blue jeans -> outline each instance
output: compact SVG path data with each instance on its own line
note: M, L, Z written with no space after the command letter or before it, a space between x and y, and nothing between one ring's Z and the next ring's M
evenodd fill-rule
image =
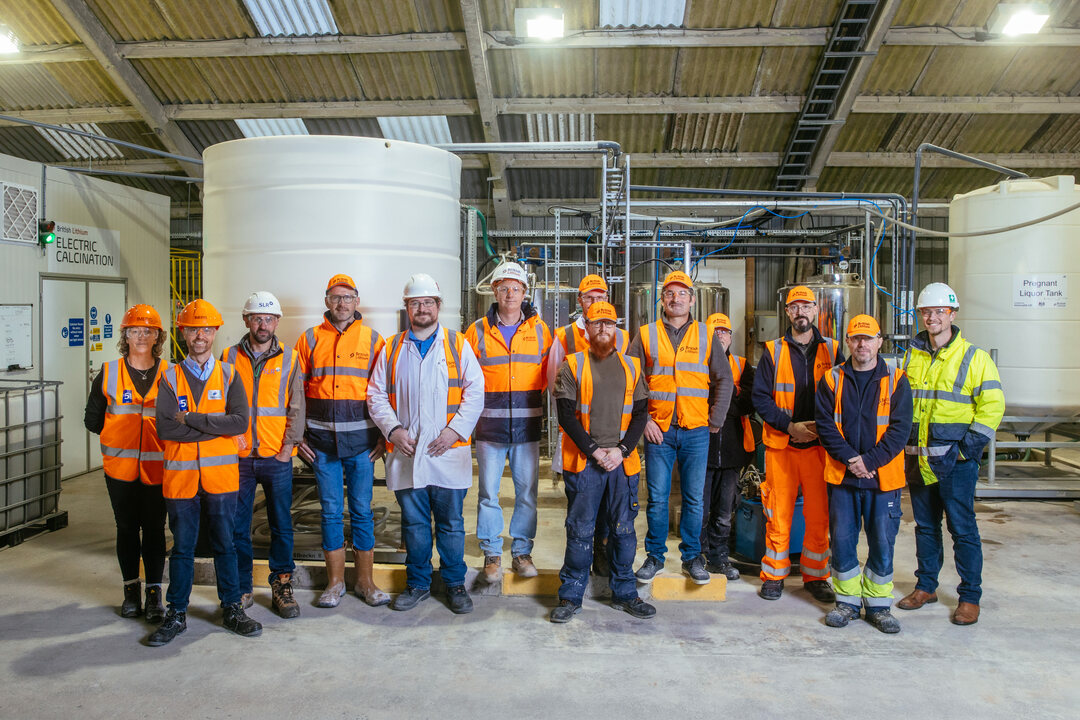
M938 586L938 575L943 564L944 556L941 522L943 512L952 538L955 563L961 581L957 588L959 601L979 604L981 597L982 549L974 508L974 493L980 465L974 460L958 460L950 474L930 486L917 479L908 486L916 525L915 533L918 568L916 588L932 594Z
M313 448L316 457L313 465L322 511L321 515L322 547L328 552L344 548L344 494L347 487L348 502L353 548L360 551L368 551L374 549L374 515L371 507L374 476L374 464L368 457L369 447L356 455L344 458Z
M634 523L638 513L638 474L628 477L621 465L612 471L606 472L590 460L585 468L577 473L564 473L564 484L568 503L566 523L567 544L560 579L559 598L581 605L593 558L593 544L599 509L603 500L607 502L607 527L612 528L607 547L611 567L610 586L615 600L624 601L637 597L636 584L632 566L636 550L636 535Z
M503 550L503 540L501 536L504 524L502 510L499 503L499 487L504 468L508 457L515 490L514 509L510 520L511 552L513 557L531 553L537 525L537 511L539 442L531 442L508 444L474 441L479 471L477 534L481 550L486 555L501 555Z
M832 570L838 603L845 603L857 609L864 605L871 611L890 607L892 603L893 562L895 541L902 518L901 490L882 491L878 489L829 484L828 488ZM847 595L844 589L861 575L878 586L878 591L890 597L875 597L863 592ZM868 551L865 570L860 573L858 547L859 535L863 528L867 537Z
M402 532L406 547L406 567L407 583L411 588L430 589L432 578L432 519L435 526L435 541L440 557L440 574L445 586L452 587L464 585L467 568L464 558L465 536L463 513L463 503L468 489L450 489L432 486L422 488L398 490L395 494L402 512Z
M236 512L237 493L207 493L200 488L194 499L165 499L173 541L173 547L169 559L170 580L166 595L168 606L178 612L186 612L193 583L194 567L194 552L198 540L201 510L204 505L209 526L208 535L213 552L218 596L222 606L240 601L241 595L237 578L237 566L233 540L233 522Z
M672 470L677 460L679 467L682 502L682 512L679 531L682 541L679 546L682 562L689 562L701 554L700 537L702 528L703 500L709 441L709 428L704 427L687 430L673 424L665 434L662 444L645 443L646 483L649 495L646 512L648 527L645 543L647 553L663 562L667 549L667 539L669 524L669 504Z
M293 560L293 531L291 514L292 494L292 461L281 462L272 457L258 457L250 456L239 460L239 481L233 537L237 560L238 576L242 593L252 593L253 551L251 537L251 529L254 501L257 485L262 485L266 501L266 511L270 530L269 573L268 582L272 582L281 573L291 573L296 569Z

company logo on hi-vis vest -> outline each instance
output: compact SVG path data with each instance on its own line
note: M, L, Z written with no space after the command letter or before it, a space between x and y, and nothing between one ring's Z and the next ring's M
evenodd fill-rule
M122 398L121 403L133 403L133 395L131 390L124 390L122 394Z
M890 404L890 398L886 395L881 395L879 402L879 406L880 410L887 410Z
M222 400L222 395L221 390L216 389L208 390L208 396L207 394L208 399L213 400Z
M188 399L186 395L184 396L180 396L177 398L178 408L181 411L188 411Z

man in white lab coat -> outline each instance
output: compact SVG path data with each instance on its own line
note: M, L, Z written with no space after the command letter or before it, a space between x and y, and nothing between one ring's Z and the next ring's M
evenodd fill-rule
M464 586L465 577L463 501L472 481L470 437L484 407L484 377L477 358L462 333L442 327L437 321L443 295L434 279L423 273L411 276L402 293L411 328L390 338L377 360L370 379L367 401L370 415L387 439L386 471L388 488L394 491L401 509L406 555L407 588L390 604L393 610L408 610L429 597L432 577L432 519L435 524L435 542L440 554L440 576L446 588L449 607L456 614L470 613L474 606Z

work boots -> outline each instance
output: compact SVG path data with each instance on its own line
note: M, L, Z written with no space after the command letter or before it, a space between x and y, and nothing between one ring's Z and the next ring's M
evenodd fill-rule
M186 612L178 612L173 609L169 609L161 625L148 637L147 642L148 646L157 647L165 645L172 641L177 635L183 633L186 629Z
M300 613L300 608L294 597L290 573L282 573L271 579L272 601L272 610L284 619L296 618Z
M326 588L315 603L318 608L332 608L339 605L341 597L347 592L344 580L345 554L345 549L341 548L333 551L324 551L325 561L328 579Z
M241 602L237 602L224 605L223 610L223 627L239 635L249 637L259 636L262 631L262 625L256 621L247 616Z
M156 624L162 622L165 615L165 609L162 602L162 594L160 584L146 585L145 602L145 618L148 623Z
M391 599L388 594L377 587L374 581L373 570L374 550L362 551L354 549L354 564L356 572L356 581L354 589L355 594L369 606L377 607L389 604Z
M141 596L142 592L141 580L135 580L124 584L123 588L124 594L124 598L120 612L121 616L125 618L135 618L142 614Z
M502 577L501 556L497 555L485 555L485 559L483 573L484 580L489 584L495 584L501 582Z

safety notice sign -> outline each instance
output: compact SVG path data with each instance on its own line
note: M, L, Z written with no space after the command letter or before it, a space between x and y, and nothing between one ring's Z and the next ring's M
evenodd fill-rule
M62 329L61 335L66 338L70 347L82 347L84 344L84 318L69 318L67 327Z

